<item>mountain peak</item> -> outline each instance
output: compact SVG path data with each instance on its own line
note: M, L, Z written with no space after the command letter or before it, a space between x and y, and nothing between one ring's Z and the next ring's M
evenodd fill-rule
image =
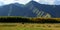
M31 1L28 3L36 3L36 1Z
M25 5L31 5L35 3L37 4L37 2L35 1L31 1Z

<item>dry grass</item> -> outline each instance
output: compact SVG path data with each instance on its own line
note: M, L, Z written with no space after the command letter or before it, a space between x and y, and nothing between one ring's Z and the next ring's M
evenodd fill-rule
M27 23L23 24L19 23L0 23L0 30L60 30L60 24L41 24L33 23L35 24L31 23L29 24ZM13 25L14 25L14 26L13 27Z
M23 18L27 18L31 20L49 20L50 19L51 20L55 20L60 21L60 18L45 18L33 17L25 17Z

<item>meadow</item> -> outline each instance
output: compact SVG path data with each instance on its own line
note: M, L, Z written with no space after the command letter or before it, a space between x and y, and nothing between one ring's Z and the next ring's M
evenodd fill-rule
M60 24L46 24L34 23L23 23L25 24L19 23L0 23L0 30L60 30Z

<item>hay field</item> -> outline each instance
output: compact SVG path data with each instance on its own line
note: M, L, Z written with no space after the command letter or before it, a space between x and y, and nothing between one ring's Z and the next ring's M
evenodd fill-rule
M0 30L60 30L60 24L43 24L37 23L39 24L35 23L23 23L25 24L19 23L0 23Z

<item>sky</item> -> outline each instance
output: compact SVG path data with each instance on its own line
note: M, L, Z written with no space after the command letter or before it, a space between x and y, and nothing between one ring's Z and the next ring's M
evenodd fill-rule
M52 5L60 5L60 0L34 0L41 4L45 4Z
M9 4L14 3L26 4L32 0L0 0L0 6ZM33 0L41 4L45 4L54 5L60 5L60 0Z
M43 4L47 4L52 5L54 4L55 0L39 0L39 3Z

